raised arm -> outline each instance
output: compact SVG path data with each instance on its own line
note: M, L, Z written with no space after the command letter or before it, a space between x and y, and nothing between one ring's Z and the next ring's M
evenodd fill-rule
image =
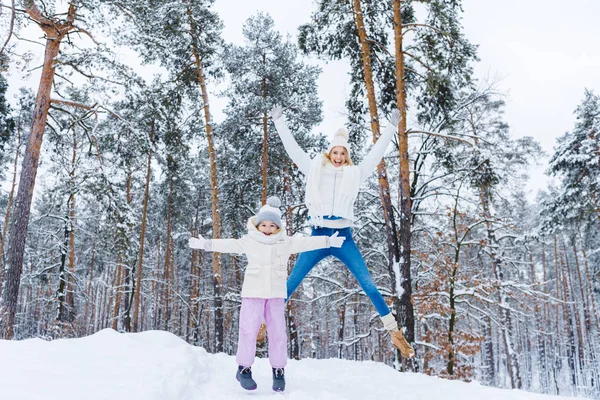
M371 174L375 169L381 160L385 152L395 133L401 118L399 110L395 109L392 113L388 125L381 136L378 139L369 152L362 161L359 166L361 171L361 182L364 182Z
M272 118L277 131L286 150L289 156L298 167L301 172L307 175L310 168L311 159L308 153L301 149L290 131L282 114L283 110L281 106L275 105L269 113Z
M345 237L338 237L338 232L337 232L331 236L312 236L308 237L298 236L292 236L290 243L290 253L297 253L319 249L323 248L336 247L338 248L342 246L345 239Z
M240 240L236 239L205 239L200 234L198 238L193 237L189 239L189 247L195 249L200 249L205 251L209 251L223 253L235 253L239 254L244 253Z

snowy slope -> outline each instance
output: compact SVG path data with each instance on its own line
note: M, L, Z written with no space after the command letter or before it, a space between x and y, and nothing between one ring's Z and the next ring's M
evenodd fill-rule
M236 368L235 357L222 354L208 354L204 349L191 346L170 333L154 331L132 334L120 334L108 328L91 336L78 339L65 339L48 342L38 339L19 341L0 341L0 400L155 400L246 399L262 399L285 398L292 400L366 400L370 399L451 400L562 400L574 398L539 395L525 392L488 388L477 384L443 380L419 374L399 373L385 365L373 362L357 362L335 359L290 361L286 369L287 389L283 394L276 394L271 389L270 367L267 359L258 359L252 371L259 386L254 392L247 392L240 388L234 376Z

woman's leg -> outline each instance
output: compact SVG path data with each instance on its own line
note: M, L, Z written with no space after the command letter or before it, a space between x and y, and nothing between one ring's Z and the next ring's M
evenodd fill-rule
M274 368L285 368L287 361L287 333L285 321L284 306L284 298L272 298L270 299L266 299L266 304L264 312L268 335L268 349L270 365Z
M332 249L332 255L341 260L349 269L355 277L363 290L370 299L381 317L390 313L389 308L373 281L362 256L357 246L352 237L350 228L338 229L340 237L344 236L346 239L342 247Z
M256 349L256 339L259 328L263 318L266 299L258 298L242 298L242 302L240 312L239 329L238 348L236 358L238 365L245 367L250 367L254 364Z
M369 297L377 310L385 327L390 333L391 340L393 345L400 350L401 354L405 357L410 358L414 357L415 353L411 345L407 342L383 298L373 282L367 267L361 254L352 237L350 228L347 228L339 230L339 236L347 237L343 245L340 249L334 249L332 254L346 264L359 283L362 288Z
M287 299L289 299L305 277L317 263L326 257L332 254L330 248L324 248L300 253L300 254L287 280ZM329 236L334 233L334 229L322 228L317 229L313 228L311 236Z

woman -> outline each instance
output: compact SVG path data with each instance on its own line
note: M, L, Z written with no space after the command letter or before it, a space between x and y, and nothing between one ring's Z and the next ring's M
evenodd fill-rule
M392 344L399 349L404 357L411 358L416 353L404 337L382 296L373 282L363 258L352 237L351 228L354 217L353 210L360 186L376 168L394 135L400 119L399 111L395 110L392 114L390 123L383 134L373 146L360 165L354 166L349 155L348 134L345 129L338 130L328 147L327 152L312 158L299 147L282 116L283 110L281 106L274 106L270 113L278 133L289 156L307 178L305 200L308 209L309 221L313 227L311 236L330 236L336 232L346 239L341 248L314 250L300 255L287 281L287 294L289 298L312 268L320 261L330 255L336 257L348 267L379 313L384 326L390 333Z

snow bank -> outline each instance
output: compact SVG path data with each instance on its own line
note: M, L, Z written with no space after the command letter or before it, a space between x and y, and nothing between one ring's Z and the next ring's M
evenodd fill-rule
M271 389L271 372L268 360L259 358L253 368L253 375L259 386L256 391L248 392L241 389L235 379L236 364L235 357L224 354L208 354L204 349L191 346L172 334L160 330L131 334L121 334L107 328L93 335L78 339L64 339L47 342L39 339L16 341L0 340L0 400L198 400L259 399L271 399L277 395L292 400L364 400L375 399L440 400L565 400L574 398L549 396L485 387L478 384L444 380L420 374L400 373L381 363L348 361L335 359L290 361L286 370L287 388L284 394L275 394Z

